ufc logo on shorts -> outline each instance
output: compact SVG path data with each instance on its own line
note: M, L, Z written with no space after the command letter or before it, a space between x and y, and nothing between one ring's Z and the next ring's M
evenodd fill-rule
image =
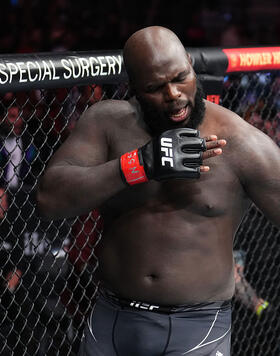
M161 162L162 166L166 166L166 164L169 164L171 168L172 167L174 166L173 161L172 139L173 138L170 138L162 137L160 142L161 144L161 151L166 155L161 158Z
M133 301L133 302L130 303L130 306L135 308L147 310L151 311L155 309L158 309L159 307L160 306L148 304L146 303Z

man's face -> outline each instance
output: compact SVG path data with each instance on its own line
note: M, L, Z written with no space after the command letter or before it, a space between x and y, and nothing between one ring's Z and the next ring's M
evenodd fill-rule
M184 127L197 128L203 120L205 109L203 98L203 93L187 56L185 54L180 57L174 57L169 60L158 60L151 64L135 77L135 92L144 114L144 120L153 133L159 133L163 131L180 127Z

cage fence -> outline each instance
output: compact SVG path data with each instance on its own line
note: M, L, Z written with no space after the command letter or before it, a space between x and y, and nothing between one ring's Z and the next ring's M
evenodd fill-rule
M0 188L0 262L1 266L0 285L0 352L1 356L54 355L67 356L77 354L84 324L94 302L94 297L98 283L95 278L98 250L98 242L102 237L103 220L96 209L89 214L71 219L48 222L41 220L36 213L34 193L38 178L43 172L51 156L70 134L83 112L90 106L101 100L112 99L129 99L128 84L121 82L117 84L96 84L64 88L9 92L1 95L0 104L0 159L1 165ZM280 233L253 204L244 218L235 238L234 249L241 260L240 276L267 305L259 313L250 297L245 301L236 296L233 301L232 354L238 356L280 355L280 349L280 282ZM220 104L234 111L251 124L262 130L280 146L280 71L231 74L225 76Z

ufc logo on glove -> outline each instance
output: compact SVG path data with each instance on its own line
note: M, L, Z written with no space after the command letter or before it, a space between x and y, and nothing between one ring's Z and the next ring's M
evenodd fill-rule
M199 131L191 128L181 128L179 129L169 130L156 137L154 137L145 145L131 152L126 153L120 157L120 170L122 179L126 184L131 185L147 182L152 179L158 181L173 179L200 178L200 167L202 163L202 155L206 148L206 144L205 139L199 137Z
M161 141L161 151L165 153L165 157L163 157L161 158L161 162L162 166L165 166L167 162L170 166L170 167L174 167L173 157L172 142L172 138L162 137L160 143Z

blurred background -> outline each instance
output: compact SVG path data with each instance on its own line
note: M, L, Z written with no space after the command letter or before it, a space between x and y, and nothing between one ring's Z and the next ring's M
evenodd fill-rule
M201 46L217 46L228 47L254 45L279 45L280 25L280 0L207 0L144 0L140 1L122 0L45 0L2 0L0 18L0 49L1 53L20 53L50 51L110 49L121 49L130 34L142 27L156 24L166 26L175 31L185 45L190 47Z

